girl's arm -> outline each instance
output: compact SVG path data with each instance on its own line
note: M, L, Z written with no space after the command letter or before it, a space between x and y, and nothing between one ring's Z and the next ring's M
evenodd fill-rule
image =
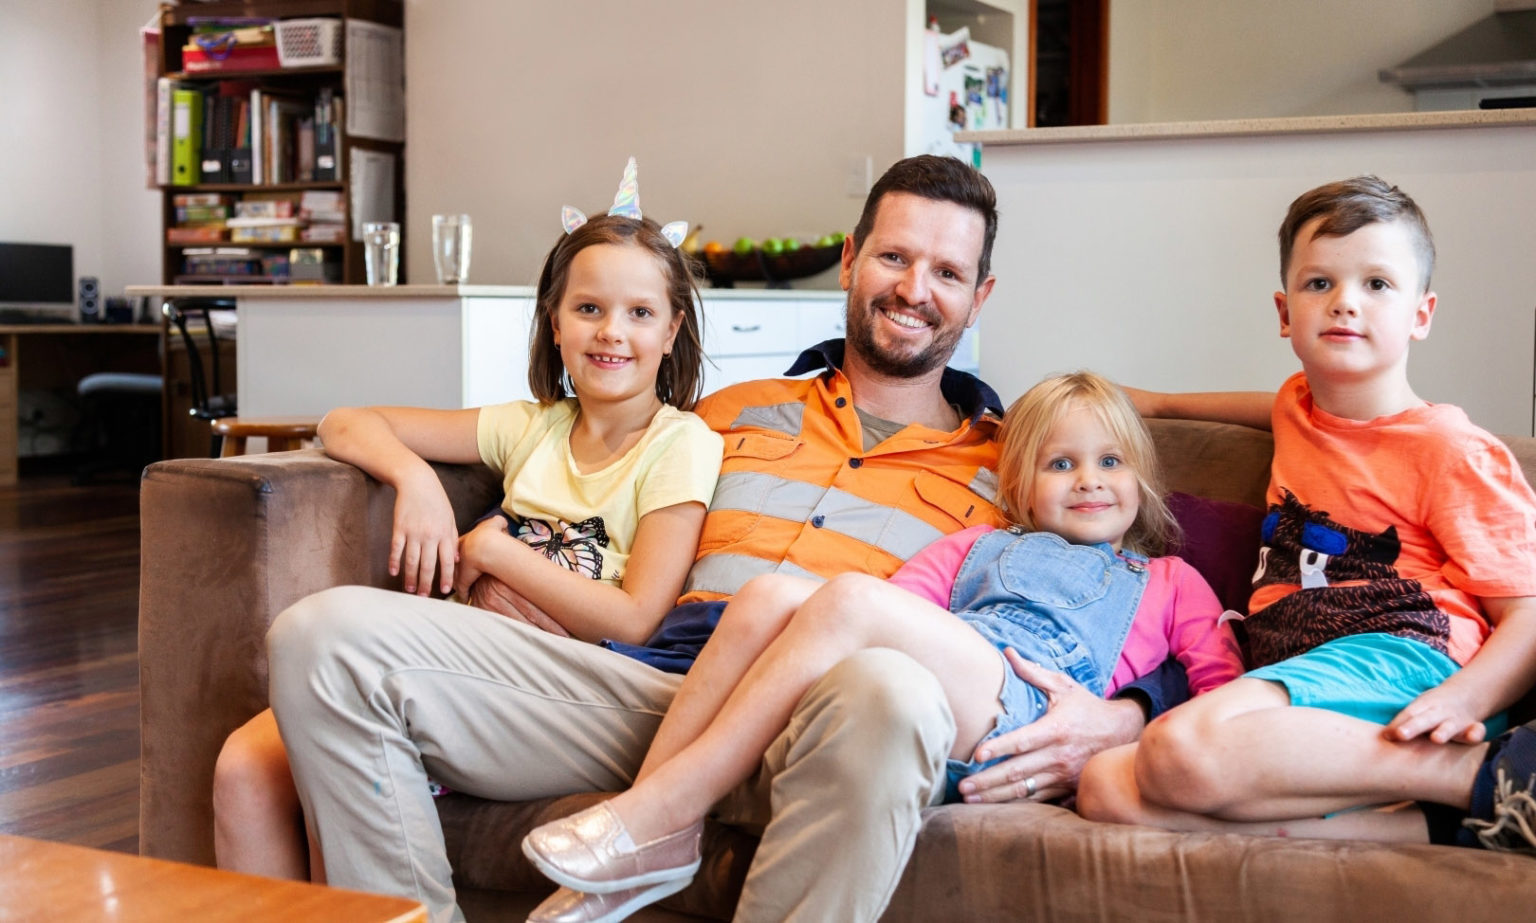
M1493 631L1466 665L1435 688L1420 694L1393 719L1384 732L1393 739L1406 740L1423 735L1436 742L1478 743L1485 737L1483 719L1511 705L1536 682L1536 597L1481 598Z
M1185 667L1192 695L1199 695L1240 676L1244 671L1239 647L1230 624L1220 622L1224 609L1208 583L1190 564L1173 558L1170 578L1173 583L1167 620L1169 652Z
M572 636L590 642L608 639L640 645L654 633L664 615L675 605L695 557L706 510L703 503L688 501L654 510L640 517L623 584L617 587L557 566L540 553L507 533L493 517L463 537L459 593L467 597L470 583L482 572L503 581L560 624Z
M389 573L402 576L405 592L429 595L434 572L440 569L442 592L452 589L458 536L451 503L427 460L466 464L481 461L477 437L478 408L452 411L394 407L333 409L319 424L318 435L328 455L350 463L397 490L389 558Z

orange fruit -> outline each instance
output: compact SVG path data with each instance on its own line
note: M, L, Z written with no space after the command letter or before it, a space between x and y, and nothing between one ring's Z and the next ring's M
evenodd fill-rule
M716 254L725 252L726 248L719 240L711 240L706 243L703 248L703 252L710 254Z

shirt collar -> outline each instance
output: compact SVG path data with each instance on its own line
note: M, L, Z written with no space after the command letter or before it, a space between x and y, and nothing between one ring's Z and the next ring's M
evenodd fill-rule
M942 395L947 402L957 405L968 415L970 422L975 423L988 411L1000 417L1003 413L1001 400L993 389L974 375L948 367L942 373L940 384ZM845 354L845 340L835 337L805 349L786 372L786 376L796 376L825 369L841 371Z

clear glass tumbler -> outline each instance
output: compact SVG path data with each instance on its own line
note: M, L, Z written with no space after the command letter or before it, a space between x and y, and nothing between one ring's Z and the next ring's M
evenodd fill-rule
M433 215L433 254L439 284L451 285L465 282L469 271L472 240L472 226L470 216L466 214L441 215Z
M365 222L363 227L366 279L368 285L397 285L398 277L400 230L397 222Z

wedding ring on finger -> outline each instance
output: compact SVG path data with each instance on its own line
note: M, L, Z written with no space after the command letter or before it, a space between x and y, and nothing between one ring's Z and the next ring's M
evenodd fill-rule
M1025 779L1025 785L1027 796L1032 798L1037 793L1037 786L1035 778L1032 776Z

